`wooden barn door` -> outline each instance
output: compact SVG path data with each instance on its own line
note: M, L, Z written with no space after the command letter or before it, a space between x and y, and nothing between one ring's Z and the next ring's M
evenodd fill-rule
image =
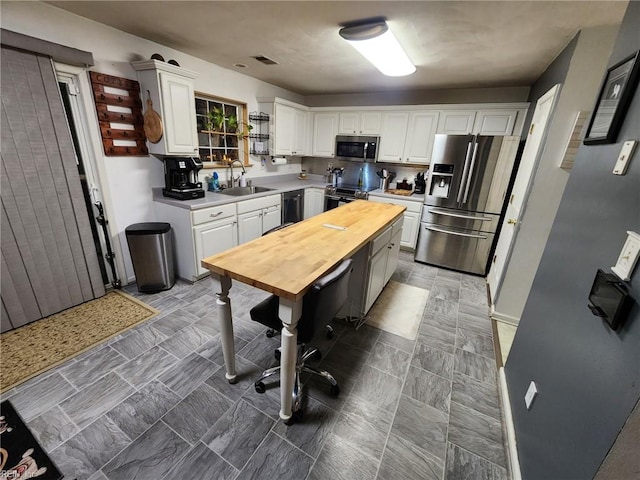
M104 295L105 291L79 177L75 153L52 62L49 57L3 47L1 51L1 136L0 143L1 165L0 177L1 217L1 274L0 291L2 303L1 316L2 331L14 328Z

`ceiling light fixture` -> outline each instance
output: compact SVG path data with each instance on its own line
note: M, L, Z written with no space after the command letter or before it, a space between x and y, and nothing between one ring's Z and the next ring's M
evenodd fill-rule
M360 53L385 75L390 76L405 76L416 72L416 67L410 60L384 20L377 20L369 23L361 23L339 29L339 35L346 40Z

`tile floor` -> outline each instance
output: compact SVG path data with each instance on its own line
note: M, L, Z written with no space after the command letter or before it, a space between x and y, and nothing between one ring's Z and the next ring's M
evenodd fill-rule
M303 421L288 428L278 419L279 395L276 387L261 395L253 391L252 380L273 362L273 351L280 339L267 339L262 326L250 321L247 310L265 296L264 292L236 283L231 292L240 383L233 385L226 383L210 279L191 285L180 281L169 291L154 295L138 294L135 286L125 289L162 311L157 317L2 395L13 403L67 478L98 480L225 479L307 479L311 480L402 479L508 479L496 372L484 280L414 263L411 255L403 251L393 280L431 290L416 342L365 325L357 331L342 322L336 322L336 337L316 341L324 355L320 365L333 373L340 383L341 395L332 399L325 384L313 378L306 383L307 396Z

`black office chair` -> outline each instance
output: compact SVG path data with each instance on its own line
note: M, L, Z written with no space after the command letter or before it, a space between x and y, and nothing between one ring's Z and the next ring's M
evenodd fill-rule
M334 270L317 280L303 298L302 315L297 325L298 335L298 348L293 396L293 415L290 423L301 417L300 405L301 401L301 394L300 375L302 371L321 376L328 381L331 386L331 394L335 396L339 395L339 386L334 377L326 371L305 365L305 361L312 357L319 359L320 353L314 346L305 351L305 344L312 339L317 325L325 324L334 318L347 300L349 282L353 260L348 259L342 262ZM251 319L264 325L274 330L281 331L282 323L278 316L279 298L274 295L261 302L250 310ZM264 371L261 376L254 384L255 390L259 393L264 393L266 389L263 380L279 372L281 367L277 366Z

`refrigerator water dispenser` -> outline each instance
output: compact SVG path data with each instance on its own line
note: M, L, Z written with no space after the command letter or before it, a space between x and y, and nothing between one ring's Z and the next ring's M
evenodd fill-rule
M427 189L427 194L439 198L449 198L454 172L454 165L440 164L434 165L429 177L429 183Z

